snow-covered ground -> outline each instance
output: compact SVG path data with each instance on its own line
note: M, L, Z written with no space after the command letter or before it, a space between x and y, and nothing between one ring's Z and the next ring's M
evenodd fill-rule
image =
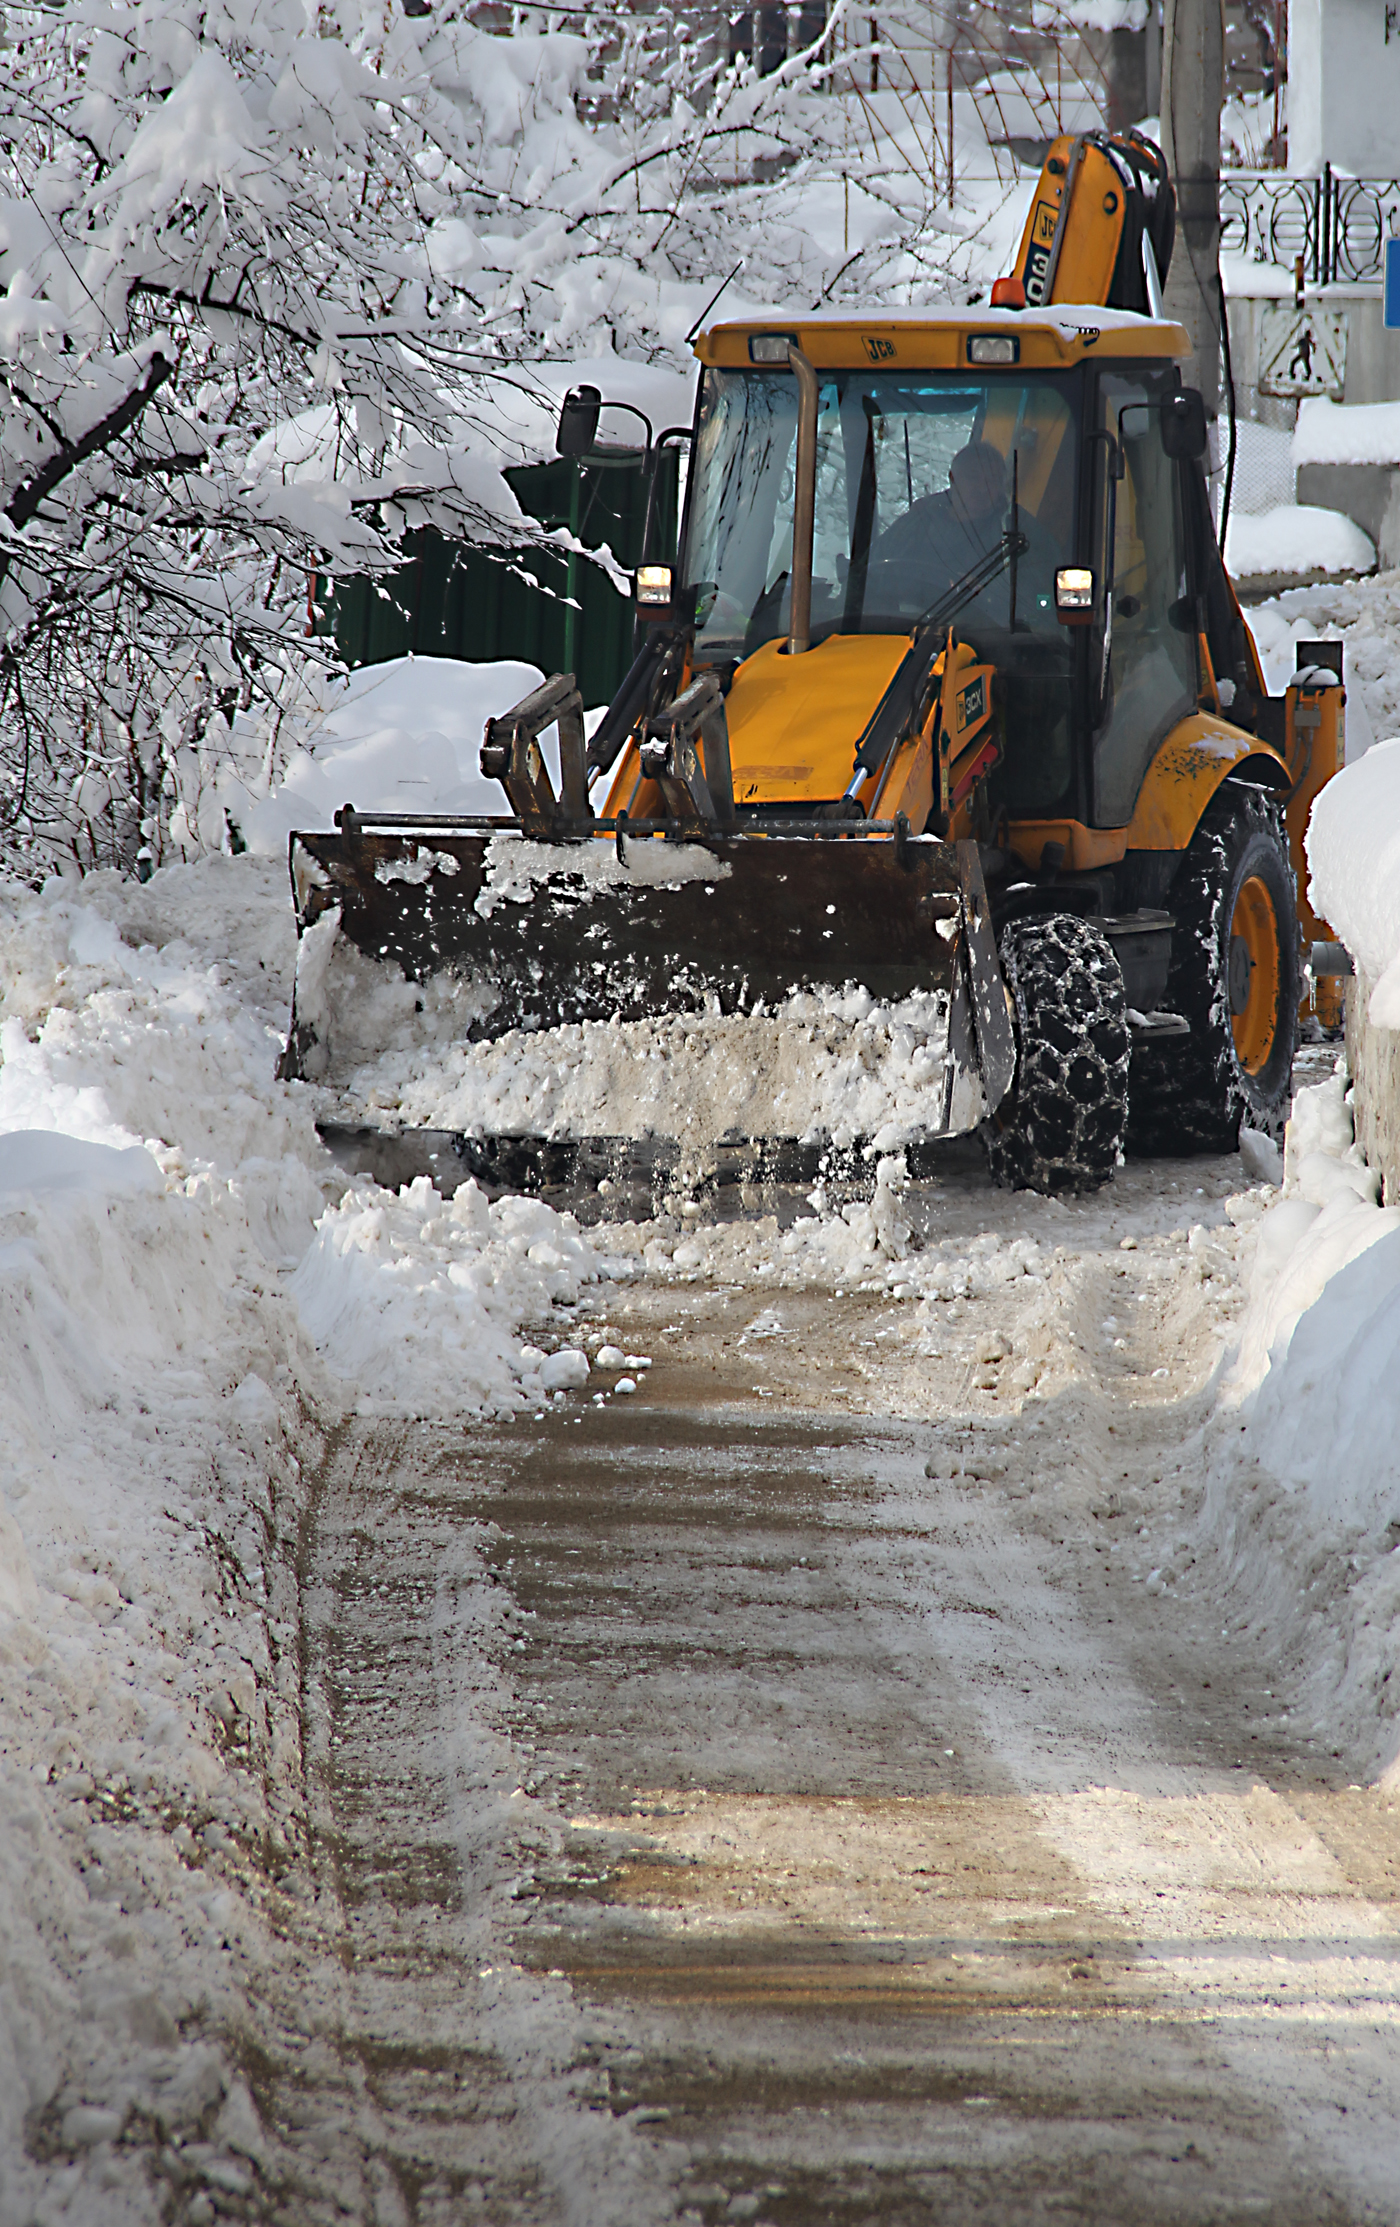
M138 886L107 876L0 896L4 993L0 1075L0 1877L0 2220L151 2218L147 2147L112 2147L123 2126L159 2124L205 2146L196 2178L228 2194L245 2187L257 2122L228 2055L227 2034L245 2020L248 1937L267 1947L264 1898L290 1858L305 1807L289 1545L305 1512L305 1468L348 1401L509 1413L585 1376L587 1363L532 1346L521 1325L546 1323L603 1265L577 1230L534 1201L485 1202L468 1188L448 1207L425 1184L397 1198L339 1177L317 1141L304 1095L270 1079L288 1004L294 937L282 871L260 860L212 858Z
M666 1354L628 1341L628 1293L744 1295L746 1352L782 1338L789 1303L892 1310L858 1374L818 1335L805 1353L811 1405L906 1415L949 1430L958 1413L1024 1419L1027 1463L1048 1401L1076 1397L1090 1359L1142 1334L1066 1313L1078 1250L1102 1224L1135 1254L1163 1356L1132 1397L1182 1406L1177 1472L1141 1495L1151 1597L1242 1630L1291 1690L1292 1730L1347 1755L1356 1777L1386 1778L1398 1757L1392 1671L1400 1655L1389 1365L1400 1335L1400 1233L1353 1149L1340 1081L1303 1100L1280 1193L1262 1156L1189 1209L1189 1163L1156 1182L1134 1169L1095 1205L1004 1198L975 1186L952 1213L938 1184L911 1186L897 1149L883 1152L863 1200L815 1194L783 1216L721 1221L698 1199L648 1222L580 1227L540 1202L346 1181L315 1136L313 1092L271 1079L290 997L295 937L281 862L252 854L166 870L144 887L104 876L0 893L0 1308L0 1674L0 2222L154 2218L161 2174L174 2174L192 2224L247 2193L275 2147L239 2059L288 1939L317 1923L298 1886L310 1797L298 1571L324 1448L353 1413L361 1430L456 1415L484 1445L514 1417L586 1418L647 1394ZM1255 617L1276 686L1298 640L1340 631L1347 646L1350 748L1400 713L1400 635L1385 581L1285 597ZM914 1073L921 1041L851 1013L856 1065ZM510 1990L481 2012L488 2039L535 2017ZM362 735L333 737L314 796L331 796ZM1352 769L1379 781L1393 746ZM873 1067L860 1031L885 1029ZM833 1043L828 1090L847 1088Z

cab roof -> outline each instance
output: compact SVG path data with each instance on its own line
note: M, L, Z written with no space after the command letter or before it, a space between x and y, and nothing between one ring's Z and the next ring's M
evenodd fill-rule
M978 307L941 310L880 310L864 315L828 310L784 315L781 311L717 324L697 337L693 350L703 365L731 368L751 366L750 341L760 334L782 334L794 339L816 368L941 370L1011 368L977 363L969 353L969 342L979 335L1014 335L1018 341L1016 368L1063 369L1097 356L1182 360L1191 352L1187 332L1178 324L1100 306L1056 304L1046 310L1018 311Z

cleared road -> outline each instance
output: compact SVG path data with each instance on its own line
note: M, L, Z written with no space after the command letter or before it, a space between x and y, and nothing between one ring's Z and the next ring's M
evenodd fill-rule
M354 1427L339 1438L319 1482L302 1564L305 1732L315 1851L303 1973L258 2068L257 2089L285 2144L279 2218L395 2221L896 2223L1400 2220L1400 1824L1388 1797L1348 1786L1348 1762L1292 1736L1277 1667L1222 1631L1205 1592L1162 1580L1194 1491L1207 1373L1234 1299L1183 1238L1239 1175L1222 1162L1168 1196L1143 1170L1043 1228L1067 1251L1045 1282L1009 1284L920 1332L881 1295L646 1281L607 1294L611 1327L656 1363L635 1397L490 1429ZM928 1211L972 1232L1000 1206L972 1176ZM1039 1351L1045 1390L1022 1406L1008 1372Z

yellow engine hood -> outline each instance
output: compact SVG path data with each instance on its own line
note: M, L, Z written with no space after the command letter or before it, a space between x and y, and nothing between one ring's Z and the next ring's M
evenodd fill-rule
M726 704L735 801L740 805L834 799L844 794L853 772L855 746L909 645L908 635L832 636L801 656L789 656L782 641L768 642L738 667Z

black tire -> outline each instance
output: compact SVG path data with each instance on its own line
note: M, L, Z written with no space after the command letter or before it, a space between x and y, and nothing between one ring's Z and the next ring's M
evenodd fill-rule
M1287 1116L1297 1029L1300 974L1295 885L1281 813L1266 793L1244 788L1217 793L1189 844L1166 901L1175 921L1166 1008L1185 1017L1192 1033L1135 1048L1130 1081L1128 1139L1132 1151L1173 1155L1235 1151L1242 1121L1279 1139ZM1260 961L1250 964L1250 936L1259 936Z
M1012 920L998 938L1002 969L1012 1002L1018 1064L1012 1092L982 1130L993 1180L1007 1187L1073 1193L1096 1189L1112 1177L1119 1162L1126 1120L1129 1048L1122 969L1104 932L1072 914L1059 913Z

